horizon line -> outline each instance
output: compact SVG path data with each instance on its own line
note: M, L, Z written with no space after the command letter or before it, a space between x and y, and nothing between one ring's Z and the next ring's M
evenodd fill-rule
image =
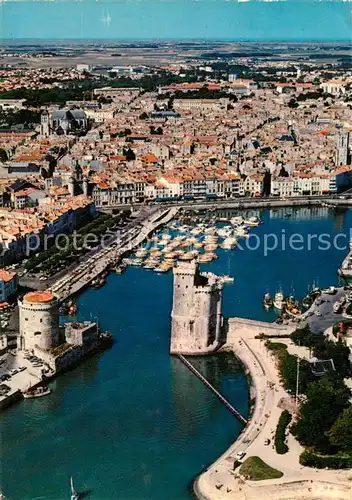
M299 38L284 39L280 38L274 39L276 38L245 38L247 37L231 38L205 37L199 38L187 37L177 38L173 37L167 38L164 37L140 38L127 37L117 38L95 37L91 38L86 37L82 38L81 37L37 38L33 37L21 38L2 38L0 35L0 42L11 42L20 41L24 42L29 41L48 41L46 42L55 41L98 41L116 41L153 42L171 41L176 42L188 41L199 42L208 42L212 41L217 42L244 42L255 43L264 41L268 43L300 43L319 42L334 43L347 42L352 47L351 39L349 38Z

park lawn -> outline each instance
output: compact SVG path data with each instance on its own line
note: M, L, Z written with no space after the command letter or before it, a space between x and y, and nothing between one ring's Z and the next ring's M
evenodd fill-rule
M241 466L239 471L241 475L245 476L249 479L255 481L280 478L283 476L282 472L273 468L269 466L258 457L254 456L246 459Z

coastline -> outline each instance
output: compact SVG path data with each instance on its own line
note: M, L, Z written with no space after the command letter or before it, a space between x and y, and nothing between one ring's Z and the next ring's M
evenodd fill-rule
M198 500L213 500L214 497L210 497L204 494L200 482L204 474L213 469L224 460L227 460L237 452L239 445L251 432L252 428L259 417L260 413L263 408L259 403L258 382L258 372L252 369L248 361L245 356L238 352L234 348L230 348L225 344L222 349L232 353L242 366L244 370L248 382L249 404L249 409L248 422L236 439L224 453L203 472L197 476L193 483L193 492Z
M235 339L233 336L224 348L233 353L245 368L250 391L255 391L254 405L248 417L248 423L236 440L220 457L195 478L193 485L193 491L197 500L261 500L265 499L280 500L292 499L305 500L321 498L341 500L350 500L352 491L348 470L323 470L300 466L299 455L304 449L290 434L288 438L289 451L285 456L276 454L274 446L264 446L265 439L271 438L282 410L279 406L280 401L289 396L281 386L273 359L259 339L255 339L255 332L249 333L248 338L244 338L246 331L240 331ZM283 472L283 476L279 479L256 481L244 480L234 468L236 454L241 451L247 456L259 456L270 466Z

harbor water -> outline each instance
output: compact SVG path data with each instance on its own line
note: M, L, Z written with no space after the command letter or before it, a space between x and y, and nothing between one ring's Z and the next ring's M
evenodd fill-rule
M159 274L139 268L130 268L122 275L110 274L103 289L87 289L78 299L79 318L97 318L103 328L113 332L116 342L111 349L89 360L74 370L59 377L51 386L54 392L48 397L24 401L1 414L1 464L0 489L8 500L64 500L69 498L69 476L73 476L76 488L86 498L93 500L185 500L193 498L190 488L193 479L229 447L243 427L212 393L177 359L169 356L170 317L172 298L172 274ZM313 282L325 287L337 282L337 270L347 251L333 247L323 252L314 244L309 252L278 248L264 257L262 245L256 250L220 250L218 260L206 265L202 269L235 276L235 284L224 284L224 314L271 321L276 313L263 310L261 299L267 289L272 294L280 288L301 298ZM261 237L266 233L287 234L348 234L352 223L351 211L339 212L327 210L295 212L291 216L268 211L259 213L264 223L251 231ZM248 389L245 377L239 365L230 354L194 359L197 367L230 401L244 415L248 415Z

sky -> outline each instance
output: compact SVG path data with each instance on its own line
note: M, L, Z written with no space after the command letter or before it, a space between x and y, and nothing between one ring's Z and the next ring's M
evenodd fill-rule
M0 39L7 39L206 39L259 40L351 40L352 30L351 1L317 0L283 0L279 1L267 0L118 0L26 0L0 0Z

